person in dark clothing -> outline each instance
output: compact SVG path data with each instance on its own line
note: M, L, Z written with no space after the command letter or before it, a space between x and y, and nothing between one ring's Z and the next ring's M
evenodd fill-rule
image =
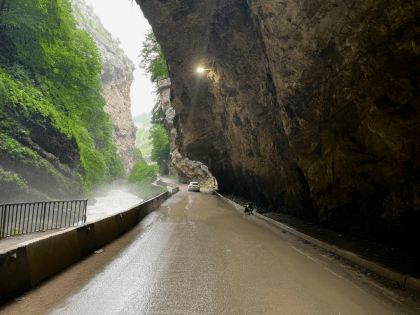
M252 202L248 202L246 205L245 209L245 213L248 213L249 215L253 214L254 210L254 206Z

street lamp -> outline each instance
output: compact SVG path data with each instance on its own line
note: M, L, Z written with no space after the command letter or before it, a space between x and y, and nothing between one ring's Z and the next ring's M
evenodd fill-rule
M197 72L201 74L202 73L205 71L209 70L209 71L212 69L205 69L202 67L198 67L197 70Z

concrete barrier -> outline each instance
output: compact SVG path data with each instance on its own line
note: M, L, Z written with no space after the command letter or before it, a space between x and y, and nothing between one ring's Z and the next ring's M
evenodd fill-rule
M89 223L77 228L78 238L81 258L82 258L88 255L94 251L95 251L97 247L96 240L95 226L93 223Z
M115 215L93 222L95 242L95 247L99 248L108 243L116 238L120 235L119 230L118 222Z
M29 244L25 244L29 266L30 276L30 282L31 286L34 286L52 274L54 274L81 259L77 230L73 229L68 231L63 231L49 235L35 241L27 242Z
M160 186L167 187L168 184L165 182L159 179L156 183L156 184Z
M30 274L28 261L26 251L26 247L22 247L10 251L6 253L0 255L0 304L10 300L20 293L24 292L30 288Z
M171 194L175 194L175 193L179 192L180 188L179 190L179 186L174 187L176 188L170 188L172 187L168 186L168 191L169 189Z
M165 192L134 207L118 214L77 227L71 228L20 244L15 247L0 253L0 305L5 303L46 279L107 244L132 228L148 214L158 208L172 194Z

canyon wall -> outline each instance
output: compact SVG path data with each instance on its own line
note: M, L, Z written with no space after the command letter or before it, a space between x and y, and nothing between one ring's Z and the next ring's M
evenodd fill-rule
M119 48L119 40L104 28L99 17L94 12L92 6L88 6L83 0L72 0L75 16L79 23L79 28L88 32L94 39L102 57L103 68L101 78L103 85L103 95L106 100L107 104L103 109L110 114L114 124L114 132L113 139L118 148L118 153L128 175L129 174L135 162L135 129L131 115L131 102L130 93L131 85L134 79L133 72L135 67L133 62L124 54L123 50Z
M165 115L164 126L168 134L171 147L171 163L175 170L177 179L179 182L187 184L192 181L198 182L203 185L208 184L208 186L212 186L216 183L214 178L205 165L197 161L192 161L180 154L176 146L177 131L175 130L173 120L176 115L170 101L170 92L171 82L169 78L167 79L158 80L158 87L161 97L161 107Z
M321 222L337 230L359 234L390 243L401 243L420 237L416 224L420 218L420 127L420 2L413 0L207 0L136 0L152 27L167 61L171 82L171 103L174 110L175 145L181 155L204 163L216 178L221 190L244 195L275 210ZM195 71L199 65L207 70L201 76Z

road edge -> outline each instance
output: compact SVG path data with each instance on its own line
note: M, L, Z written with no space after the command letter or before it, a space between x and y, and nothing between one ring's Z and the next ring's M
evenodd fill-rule
M0 306L4 304L57 273L77 262L88 255L114 240L135 226L148 214L155 210L166 200L171 197L171 193L167 191L119 213L79 226L59 230L55 233L47 235L21 243L0 252Z
M420 293L420 279L419 279L400 273L392 268L386 267L376 262L367 259L359 255L349 251L347 251L334 245L324 242L296 230L289 226L258 213L254 213L254 215L277 226L286 231L312 244L322 248L327 251L343 258L368 270L386 279L397 282L400 285L405 289L411 290L417 293ZM215 190L215 192L218 196L234 206L236 210L243 212L246 208L223 196Z

